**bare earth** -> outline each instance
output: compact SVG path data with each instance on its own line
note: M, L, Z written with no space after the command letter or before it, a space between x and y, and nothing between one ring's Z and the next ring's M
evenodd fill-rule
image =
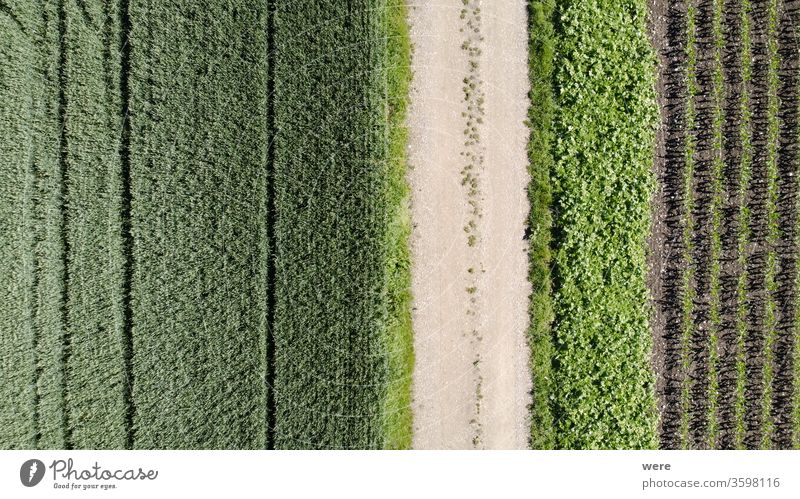
M410 112L410 181L413 194L413 233L412 237L415 350L416 357L413 383L414 447L421 449L500 449L527 448L529 435L530 371L526 335L528 320L527 242L523 239L528 207L526 192L528 180L526 151L529 131L524 124L528 108L527 17L525 0L472 0L465 6L461 0L416 1L410 8L411 35L414 46L412 102Z

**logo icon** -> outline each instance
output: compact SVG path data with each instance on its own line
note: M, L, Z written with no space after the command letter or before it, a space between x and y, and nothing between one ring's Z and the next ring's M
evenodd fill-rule
M20 469L20 479L23 485L27 487L33 487L40 483L40 482L44 476L45 471L45 467L43 462L37 459L30 459L23 463Z

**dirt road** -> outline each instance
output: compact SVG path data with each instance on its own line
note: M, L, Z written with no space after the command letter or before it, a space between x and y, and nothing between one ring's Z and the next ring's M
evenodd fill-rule
M523 238L528 206L526 197L528 128L524 125L528 108L527 35L526 1L522 0L482 1L436 0L411 2L410 18L414 48L412 102L410 112L410 181L413 194L413 233L412 237L415 351L414 394L414 447L423 449L526 448L529 434L528 409L530 388L529 353L526 341L528 294L526 242Z

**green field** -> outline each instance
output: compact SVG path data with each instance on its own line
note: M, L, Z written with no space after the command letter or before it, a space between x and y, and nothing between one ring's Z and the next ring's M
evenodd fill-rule
M130 231L132 239L131 288L133 447L199 448L262 448L266 445L267 413L266 356L268 261L267 220L267 151L269 136L267 117L267 9L246 7L244 2L212 2L202 7L189 0L166 8L157 3L132 1L130 8Z
M407 194L404 179L405 131L403 127L410 50L403 9L377 0L355 1L175 2L75 0L0 1L0 224L0 357L2 361L0 448L402 448L410 446L410 327Z
M410 420L407 403L410 335L407 300L406 216L402 211L404 192L402 165L397 163L404 139L397 125L402 119L408 64L398 46L389 51L388 45L408 43L396 27L402 16L387 9L384 0L357 1L358 8L336 0L300 2L285 2L275 20L275 207L275 446L281 448L373 448L407 446L410 442Z

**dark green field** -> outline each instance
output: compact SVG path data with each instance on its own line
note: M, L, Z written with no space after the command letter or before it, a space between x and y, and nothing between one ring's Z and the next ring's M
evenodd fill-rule
M182 448L407 447L410 441L409 388L410 351L406 195L403 173L404 115L409 53L403 10L380 1L160 2L136 0L50 0L38 2L0 1L0 325L1 373L0 448Z
M396 164L404 137L386 124L402 122L405 94L402 80L408 65L403 54L391 52L387 44L402 45L405 36L397 31L404 18L380 0L365 0L355 3L329 1L285 2L275 21L275 48L274 237L275 446L282 448L361 448L402 447L410 445L410 418L401 414L410 408L401 400L408 387L410 328L406 277L408 270L401 205L404 189L402 165ZM404 97L386 99L388 90Z

